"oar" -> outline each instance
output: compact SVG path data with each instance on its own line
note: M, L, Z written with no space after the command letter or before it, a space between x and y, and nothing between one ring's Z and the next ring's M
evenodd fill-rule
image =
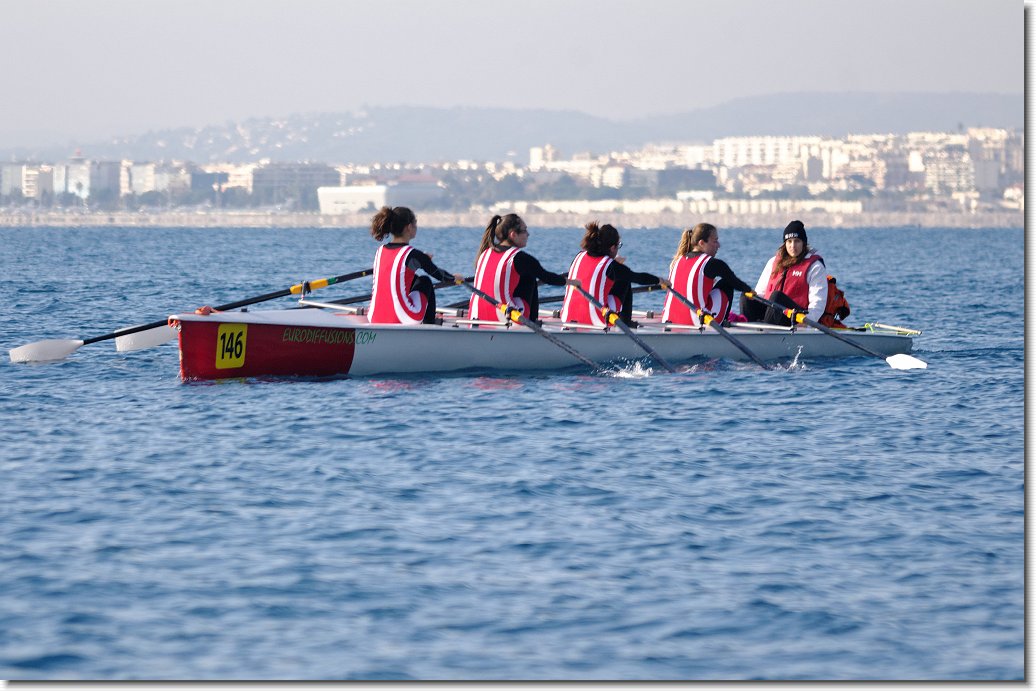
M230 310L289 295L304 294L317 289L370 275L373 270L367 269L343 275L310 281L294 285L287 289L215 307L212 311ZM177 332L167 325L134 333L121 330L119 335L115 339L117 351L122 352L140 350L157 346L175 338Z
M907 354L894 354L887 357L855 342L824 325L807 317L804 313L782 306L767 299L763 298L753 292L744 294L747 297L769 307L781 312L794 322L802 323L819 330L854 347L867 354L885 360L892 368L903 370L918 368L927 368L926 362Z
M526 317L518 310L504 303L499 303L490 295L482 291L466 280L458 283L465 286L474 294L494 305L508 320L517 322L528 327L541 336L593 369L597 370L602 369L600 365L585 356L563 341L546 331L532 320Z
M363 295L341 299L324 301L329 304L346 305L367 301L372 298L372 294L368 293ZM456 282L453 280L433 284L432 288L436 289L455 286ZM465 301L445 306L447 308L455 308L467 305L469 301ZM475 277L466 277L466 281L472 281Z
M166 319L145 324L120 329L110 333L84 339L57 339L40 341L11 349L9 353L12 362L37 362L61 360L83 346L105 340L127 336L151 330L169 330ZM315 289L358 278L371 274L372 268L360 271L298 284L285 289L218 306L213 310L229 310ZM171 335L155 343L157 337L142 339L141 343L155 345L170 340Z
M653 349L634 333L616 313L602 304L582 287L578 280L568 279L567 284L577 290L589 301L600 310L603 318L611 325L616 325L635 343L660 365L671 373L676 373L675 369Z
M635 294L658 290L662 287L656 284L655 285L639 286L631 289L631 292ZM540 304L555 302L559 302L565 299L565 294L543 297L538 300ZM451 308L461 308L467 305L469 301L464 301L458 302L445 306ZM541 283L540 285L546 285Z
M709 313L699 308L688 298L670 286L667 290L696 314L704 324L711 326L753 361L757 364L765 369L769 369L767 365L755 354L750 350L738 339L732 335Z
M636 294L649 292L658 290L662 287L656 283L655 285L640 286L632 288L631 293ZM560 295L544 297L539 300L541 304L546 303L563 301L565 297L565 293Z

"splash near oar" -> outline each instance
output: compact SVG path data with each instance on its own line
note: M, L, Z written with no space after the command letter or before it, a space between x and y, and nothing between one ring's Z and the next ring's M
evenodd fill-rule
M809 318L800 311L785 307L759 296L755 292L744 294L749 298L780 312L791 319L793 323L804 324L819 330L869 355L885 360L892 368L901 370L918 369L927 369L927 362L904 353L896 354L887 357L868 348L840 334L836 331L820 323Z
M599 310L606 323L613 326L617 326L649 356L670 373L677 372L669 363L630 329L618 314L605 306L584 289L579 281L570 278L566 284L574 288Z
M565 351L581 362L596 370L601 369L600 365L585 356L541 327L533 320L525 317L522 312L504 303L499 302L489 294L480 290L467 281L456 282L462 284L473 293L493 305L510 321L516 322L531 329L538 334Z
M157 333L142 337L136 343L124 342L121 350L134 350L158 345L172 339L176 332L168 327L167 318L149 323L121 329L110 333L84 339L57 339L45 340L10 349L9 354L12 362L45 362L61 360L85 345L107 340L128 337L153 330ZM367 269L337 276L299 283L284 289L218 306L212 309L216 311L230 310L286 296L304 294L310 291L370 275L373 269Z
M738 339L732 335L709 313L696 306L691 300L670 286L666 290L683 303L696 314L701 322L712 327L725 338L757 364L765 369L769 369L765 362L749 349Z

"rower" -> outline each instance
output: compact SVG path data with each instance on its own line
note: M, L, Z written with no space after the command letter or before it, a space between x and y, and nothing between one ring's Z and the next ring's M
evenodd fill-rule
M494 215L486 228L482 238L476 265L474 286L482 292L492 296L496 302L495 306L473 292L469 304L469 317L474 320L498 321L503 322L505 318L497 308L500 303L519 309L527 319L537 320L539 313L539 299L537 281L556 286L565 286L566 275L547 271L535 257L525 251L529 238L528 227L519 215L511 213L504 216Z
M752 287L737 277L726 262L715 257L720 247L718 228L709 223L700 223L692 228L687 228L682 232L677 251L671 263L669 279L675 289L694 305L708 313L721 323L728 319L732 322L746 321L741 315L730 312L734 289L743 293L752 292ZM675 324L701 326L698 315L670 293L666 297L662 317L663 321Z
M631 271L625 264L625 258L617 254L623 244L619 232L610 224L600 225L596 221L586 224L584 237L581 242L582 251L574 258L568 274L569 280L575 280L600 303L615 313L630 327L640 326L632 319L633 304L631 284L654 285L664 282L661 278L649 273ZM566 291L561 316L563 322L571 322L601 327L607 326L600 310L591 305L589 300L570 285Z
M436 320L436 309L435 291L429 276L442 281L463 281L463 275L453 275L437 267L432 261L431 256L409 245L417 233L417 219L408 207L392 207L385 206L372 218L371 236L379 242L391 235L391 241L379 247L374 262L373 288L367 318L372 323L407 324L434 324ZM416 276L417 269L423 271L427 276Z

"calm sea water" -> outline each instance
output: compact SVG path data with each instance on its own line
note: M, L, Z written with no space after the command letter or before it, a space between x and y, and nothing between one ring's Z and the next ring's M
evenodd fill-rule
M872 357L806 362L774 371L728 362L701 362L680 376L627 368L619 376L515 373L181 384L175 344L119 355L111 340L87 346L59 364L11 364L5 350L40 339L90 337L204 304L227 302L369 266L376 246L364 230L80 229L0 229L7 315L0 325L0 679L1022 679L1023 650L1023 231L808 229L853 306L852 323L877 321L923 329L914 351L930 368L901 372ZM780 231L721 229L721 256L750 284L780 240ZM415 243L451 271L470 271L480 229L420 230ZM679 229L627 230L623 251L633 269L664 272ZM560 272L578 249L579 229L532 229L529 250ZM363 281L318 292L327 299L366 292ZM443 304L466 297L454 287L439 298ZM661 297L651 294L637 305L660 307Z

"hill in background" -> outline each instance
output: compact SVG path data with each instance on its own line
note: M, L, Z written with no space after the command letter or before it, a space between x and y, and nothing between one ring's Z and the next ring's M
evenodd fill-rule
M0 145L2 159L56 161L67 159L78 147L88 159L187 160L197 162L304 161L369 163L391 161L431 162L464 159L527 162L528 148L550 143L564 155L586 151L597 153L636 148L652 142L708 142L719 137L757 135L813 135L843 137L849 134L889 133L898 134L914 131L956 131L969 127L1024 128L1024 94L954 93L808 93L778 94L741 98L713 107L676 114L621 121L579 112L490 108L373 107L350 113L297 114L278 118L258 118L198 128L186 127L115 138L109 141L79 142L31 149Z

